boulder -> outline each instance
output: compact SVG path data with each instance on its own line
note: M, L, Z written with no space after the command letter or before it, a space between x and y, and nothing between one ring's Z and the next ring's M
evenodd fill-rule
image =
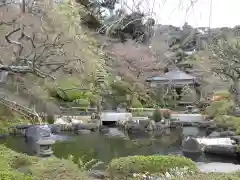
M230 156L236 156L237 154L237 145L206 145L204 148L204 152L207 153L219 155Z
M229 137L234 136L237 134L233 131L222 131L224 132L220 132L220 137Z
M77 134L81 135L86 134L92 133L91 132L91 130L83 129L81 130L77 130L76 133Z
M170 124L170 128L173 128L182 127L183 123L180 121L171 121Z
M219 132L218 129L219 128L215 125L213 125L211 126L206 128L206 134L209 135L213 132L215 132L213 131Z
M143 126L138 124L132 124L134 125L130 126L126 129L129 133L140 132L145 132L146 130L147 129Z
M75 124L74 127L74 129L75 131L80 130L87 130L96 131L98 129L98 125L93 123L88 123L84 124L80 123L79 124Z
M230 138L236 142L238 144L240 144L240 136L231 136Z
M207 136L210 138L222 137L220 135L220 132L217 132L215 131L211 133Z
M219 132L215 131L213 132L207 136L212 138L215 137L216 139L216 137L220 138L218 137L229 137L234 136L237 134L235 132L231 131L227 131Z
M149 131L153 131L157 129L156 124L156 122L152 120L151 120L147 126L146 130Z
M185 156L192 159L196 159L201 156L202 152L202 148L201 146L196 139L192 137L189 137L185 139L182 144L182 151L184 155Z
M52 133L56 134L61 132L61 129L59 125L55 124L50 124L48 125L51 130L51 134Z
M216 127L216 124L212 121L202 121L198 122L198 127L201 128L215 127Z

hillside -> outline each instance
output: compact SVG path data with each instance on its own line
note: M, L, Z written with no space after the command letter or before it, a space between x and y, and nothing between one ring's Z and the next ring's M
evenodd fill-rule
M34 65L36 68L33 72L27 73L17 72L20 70L11 70L7 77L5 88L10 86L17 91L16 83L18 86L19 95L23 97L23 90L26 95L26 93L33 94L37 99L49 100L49 92L56 87L61 86L61 88L66 88L79 87L89 88L89 81L93 83L96 78L96 73L99 72L104 75L107 75L105 65L100 46L93 36L94 32L90 31L87 27L77 27L80 22L80 18L78 14L75 18L74 14L80 7L75 7L69 4L55 4L56 8L46 8L43 4L39 4L35 8L47 13L47 15L40 17L34 13L34 8L32 13L21 13L20 8L16 5L8 5L0 7L2 12L1 21L2 22L1 29L1 60L4 65L17 65L22 68L27 67L28 63L35 61ZM14 42L11 43L7 42L5 36L17 27L21 27L23 24L25 36L21 40L22 48L20 53L18 45ZM21 33L17 32L10 37L13 41L19 37ZM27 42L29 36L36 47L31 47L31 43ZM68 17L66 13L71 13ZM3 83L1 87L5 87Z
M201 88L202 96L206 97L217 89L229 89L229 81L213 73L208 67L211 63L206 56L209 44L217 39L238 37L238 26L232 29L226 28L212 29L201 27L196 29L186 24L181 28L168 25L155 25L155 21L151 17L143 24L144 15L139 12L135 12L128 14L120 9L107 18L95 9L104 7L111 10L110 4L97 4L93 5L88 1L51 3L43 1L36 3L24 10L15 4L8 4L0 6L2 14L0 21L1 36L0 41L1 47L0 51L2 64L1 69L8 72L7 80L1 85L5 89L11 88L11 92L18 92L18 97L25 99L27 105L35 104L38 112L44 111L59 112L58 105L73 103L86 106L96 106L103 96L103 104L105 108L111 108L123 103L136 107L153 107L158 103L157 96L144 84L147 77L163 74L166 69L179 68L198 77L202 84ZM13 96L12 99L23 102Z

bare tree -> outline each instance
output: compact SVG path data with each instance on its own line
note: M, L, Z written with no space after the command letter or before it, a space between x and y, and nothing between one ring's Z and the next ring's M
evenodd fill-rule
M237 105L240 106L240 51L239 53L240 46L240 42L238 39L230 40L224 39L226 40L220 39L222 40L217 40L215 43L210 45L209 52L210 53L209 58L211 66L210 70L211 70L218 75L223 77L223 78L231 80L233 83L233 90L235 97Z
M0 66L0 71L5 71L17 73L31 73L43 78L49 77L54 80L54 77L50 75L66 65L72 60L76 61L81 59L77 58L70 58L66 52L65 47L70 41L64 37L64 33L60 31L54 31L54 27L50 25L51 21L44 13L40 15L39 11L44 11L44 9L40 9L37 11L34 11L34 5L35 1L33 2L28 1L29 5L23 0L21 4L21 9L19 10L18 6L13 4L7 4L1 8L5 8L6 14L2 14L0 25L5 26L5 47L8 47L8 50L12 51L13 55L13 60L9 63L5 64L4 62L9 62L9 60L2 60L3 62ZM15 13L15 17L8 21L6 15L10 15L8 8L16 11L19 13ZM34 13L38 11L38 15ZM44 26L48 23L48 27Z
M131 41L130 40L124 44L120 43L119 43L111 45L108 49L109 54L115 57L116 59L113 63L115 68L120 71L121 74L132 73L137 79L141 79L145 78L150 75L156 73L159 69L157 66L158 62L154 54L151 49L148 46L136 43L137 42Z

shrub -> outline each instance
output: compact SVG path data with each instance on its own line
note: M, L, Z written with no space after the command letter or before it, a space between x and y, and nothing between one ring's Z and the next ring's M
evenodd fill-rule
M130 177L135 173L143 173L147 172L151 174L152 173L164 173L172 169L177 167L180 168L186 167L195 172L197 171L197 168L194 162L184 157L178 156L163 156L153 155L151 156L131 156L118 158L114 159L110 162L108 166L107 171L109 173L110 177L118 176L119 177Z
M83 107L89 107L90 103L87 99L77 99L75 100L74 101L74 102Z
M218 91L216 92L215 92L212 99L215 100L213 99L217 100L221 100L224 99L231 100L232 98L232 96L230 92L228 91Z
M34 180L35 178L29 175L25 175L19 172L15 171L0 171L0 179L3 180L16 180L14 179L21 180Z
M210 104L211 105L206 108L206 114L210 117L214 117L228 114L228 113L234 105L233 101L223 100L218 100L220 101L215 101Z
M74 161L74 157L71 155L69 155L68 157L68 161L69 160L73 162L76 163L81 171L88 171L93 169L97 167L102 164L104 163L100 161L96 159L89 160L91 161L84 162L83 157L78 159L78 161L76 162Z
M161 112L157 109L155 109L155 111L153 113L153 119L156 123L157 122L161 121L162 117L162 116Z
M131 102L131 107L134 108L143 108L143 107L140 101L135 97L134 97Z
M7 148L3 145L0 145L0 180L12 180L16 179L23 180L60 180L58 179L65 180L87 180L89 179L84 172L80 171L77 164L67 160L61 160L53 157L45 159L41 159L36 157L32 157L19 153L13 151Z
M224 115L222 116L218 116L214 118L215 121L218 126L225 129L231 128L236 129L239 133L240 131L238 130L237 130L240 126L240 117L237 117Z

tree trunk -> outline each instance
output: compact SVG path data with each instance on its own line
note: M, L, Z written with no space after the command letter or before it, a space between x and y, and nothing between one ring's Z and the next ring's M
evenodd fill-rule
M236 104L240 107L240 79L238 79L234 81L234 95Z

